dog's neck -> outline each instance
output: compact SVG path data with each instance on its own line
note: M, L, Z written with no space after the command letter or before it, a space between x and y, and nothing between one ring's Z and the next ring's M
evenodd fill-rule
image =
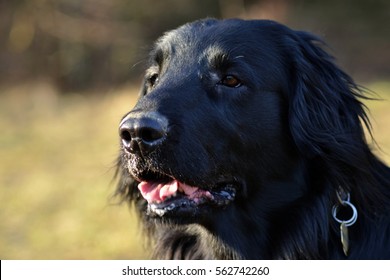
M332 193L323 193L319 190L313 190L317 193L309 195L313 191L312 181L304 175L308 173L305 165L296 165L298 166L285 180L263 180L259 186L252 186L251 189L257 189L262 191L250 194L241 201L236 202L219 213L215 213L215 218L212 223L205 225L213 241L225 245L225 250L230 250L229 255L224 252L215 252L217 258L228 255L246 259L288 259L311 258L323 258L329 245L331 224L334 222L330 216L332 204ZM318 225L308 232L302 224L309 222ZM302 252L306 252L304 256L300 256ZM311 249L305 251L306 246ZM306 205L304 209L301 205Z

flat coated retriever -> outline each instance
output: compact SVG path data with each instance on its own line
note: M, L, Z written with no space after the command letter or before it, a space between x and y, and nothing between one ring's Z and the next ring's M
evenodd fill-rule
M187 24L167 33L157 41L151 54L139 100L135 106L120 122L121 152L118 167L119 177L118 194L135 205L154 248L152 258L173 259L390 259L390 169L371 153L364 134L364 127L371 127L360 99L365 98L363 92L348 75L335 65L331 56L323 49L321 40L307 32L295 31L273 21L259 20L222 20L206 19Z

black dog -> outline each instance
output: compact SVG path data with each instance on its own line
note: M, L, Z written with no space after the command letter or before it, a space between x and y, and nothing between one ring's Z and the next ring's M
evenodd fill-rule
M187 24L166 34L158 40L151 55L140 98L134 109L125 116L120 124L121 152L119 166L120 178L118 193L135 204L155 248L153 258L199 259L390 259L390 169L373 155L366 142L363 129L369 122L359 99L364 98L362 92L349 76L335 65L332 58L320 47L321 41L309 33L294 31L273 21L216 20L208 19Z

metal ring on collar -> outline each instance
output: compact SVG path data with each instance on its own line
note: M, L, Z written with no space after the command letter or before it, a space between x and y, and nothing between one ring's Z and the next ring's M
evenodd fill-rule
M342 223L343 223L348 227L354 224L356 221L358 217L358 213L356 208L351 202L347 201L343 201L342 204L344 206L348 206L352 209L353 213L351 218L348 220L346 220L344 221L337 218L337 214L339 205L335 205L332 210L332 214L334 219L341 224Z

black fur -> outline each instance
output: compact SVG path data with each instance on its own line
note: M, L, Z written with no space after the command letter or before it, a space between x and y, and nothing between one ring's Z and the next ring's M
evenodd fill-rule
M216 20L209 19L187 24L166 34L158 40L153 50L139 101L132 112L157 112L168 119L169 129L166 140L153 152L145 156L129 153L123 146L119 163L120 180L117 193L135 205L154 248L153 258L174 259L390 259L390 169L370 152L364 133L364 127L370 127L364 108L359 99L365 98L362 91L349 76L334 64L333 59L323 48L321 40L310 34L293 30L271 21ZM194 218L190 215L177 219L147 215L145 200L140 196L135 178L139 169L163 171L190 185L210 187L222 178L230 178L240 183L235 200L225 208L211 207ZM337 193L339 189L349 193L359 215L356 223L349 228L350 248L348 256L344 255L340 240L339 225L332 217L332 207L338 203ZM238 87L231 87L222 82L229 74L239 79ZM348 219L352 213L339 213Z

